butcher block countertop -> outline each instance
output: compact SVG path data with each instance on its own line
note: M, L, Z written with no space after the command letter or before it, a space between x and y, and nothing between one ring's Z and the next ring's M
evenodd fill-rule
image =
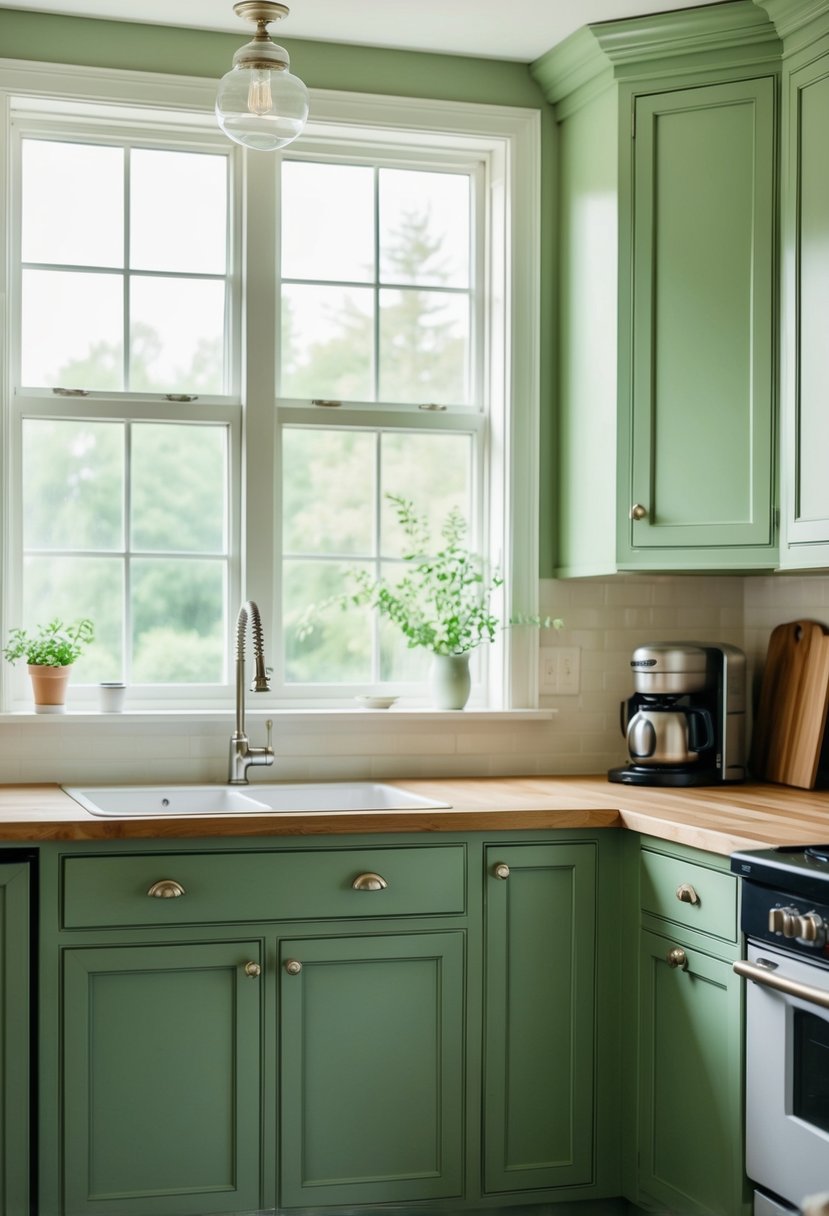
M160 818L106 818L92 816L55 785L0 785L0 841L19 843L72 840L182 839L200 837L307 836L365 833L485 831L489 832L576 828L624 828L725 856L738 848L829 843L829 791L806 791L772 784L756 783L677 790L632 787L609 783L603 776L460 778L437 780L396 781L392 784L449 804L452 809L332 813L328 812L261 813Z

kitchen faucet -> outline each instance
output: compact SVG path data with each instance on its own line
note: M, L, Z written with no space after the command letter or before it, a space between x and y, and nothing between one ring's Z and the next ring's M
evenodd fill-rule
M255 666L254 677L250 688L254 692L269 692L269 684L264 654L264 640L259 610L256 602L248 601L239 610L236 627L236 726L230 740L228 784L248 784L247 771L249 766L269 766L273 764L274 754L272 743L272 719L267 721L267 744L263 747L250 746L245 727L245 637L247 625L250 618Z

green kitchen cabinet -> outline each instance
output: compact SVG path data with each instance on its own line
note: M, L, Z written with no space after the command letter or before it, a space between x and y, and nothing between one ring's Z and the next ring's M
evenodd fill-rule
M518 843L490 844L485 853L485 910L484 1109L484 1190L487 1195L589 1184L594 1179L594 1090L596 915L596 846L591 843Z
M557 575L588 576L624 571L769 569L776 565L776 392L777 96L781 43L769 16L748 0L595 25L579 31L532 65L557 117L559 162L558 226L557 543Z
M0 1025L2 1029L2 1051L0 1055L0 1080L3 1098L0 1108L0 1215L5 1216L21 1216L29 1211L30 1134L29 1069L30 1024L29 990L30 986L30 869L25 860L4 860L0 865Z
M729 962L679 943L681 939L642 932L640 974L641 1022L639 1157L640 1202L650 1200L676 1216L735 1216L744 1210L742 1142L741 983Z
M281 1203L289 1207L405 1202L461 1197L464 1183L465 932L451 931L288 939L280 944Z
M620 274L620 296L631 301L631 310L620 314L621 347L631 374L620 381L618 562L634 568L656 562L697 567L774 565L774 420L775 82L771 76L635 96L630 199L631 258Z
M238 1211L260 1207L261 943L255 940L69 948L62 951L64 1017L62 1047L63 1069L61 1096L63 1183L62 1211L68 1216L100 1212L110 1216L148 1216Z
M637 1179L635 1200L647 1209L672 1212L672 1216L748 1216L750 1206L744 1169L743 1095L743 1011L741 982L731 967L739 955L738 880L728 871L726 861L685 848L645 840L638 859L640 904L636 1076L631 1088L637 1093Z
M788 569L829 567L829 479L826 474L826 453L829 448L829 412L825 393L829 377L829 346L826 339L829 315L829 164L826 153L826 132L829 127L829 16L819 4L801 4L788 13L779 9L784 28L783 125L783 163L785 167L783 201L782 362L782 511L781 566ZM820 17L806 24L809 9ZM793 21L790 33L784 22Z

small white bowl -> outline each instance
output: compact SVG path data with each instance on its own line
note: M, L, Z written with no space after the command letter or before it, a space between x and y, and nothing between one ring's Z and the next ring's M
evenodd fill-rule
M379 696L362 695L355 697L355 701L363 708L380 710L389 708L394 705L398 698L394 696L387 697Z

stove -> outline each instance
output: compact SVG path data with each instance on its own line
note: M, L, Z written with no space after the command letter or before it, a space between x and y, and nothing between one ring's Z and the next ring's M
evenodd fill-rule
M829 844L742 851L731 856L731 870L742 878L741 928L747 939L746 959L734 963L735 972L746 979L746 1172L755 1185L755 1216L772 1212L797 1213L807 1197L829 1189Z

